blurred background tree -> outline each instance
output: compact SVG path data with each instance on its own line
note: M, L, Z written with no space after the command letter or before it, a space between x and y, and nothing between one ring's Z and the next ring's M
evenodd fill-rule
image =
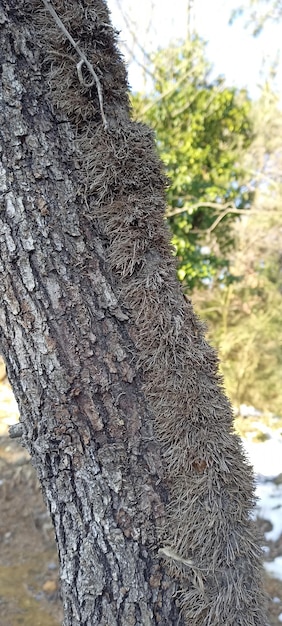
M228 393L235 405L245 403L250 404L263 411L270 410L282 415L281 379L282 373L282 169L282 114L277 97L266 83L258 102L254 103L251 110L254 132L254 140L242 156L242 166L249 175L249 188L254 191L250 213L237 220L233 226L235 246L229 254L230 270L235 279L228 284L221 285L215 284L210 285L203 295L198 289L194 295L198 310L209 323L210 337L219 350L221 358L221 367Z
M148 67L151 79L151 89L145 93L135 93L132 97L134 115L155 129L158 148L168 176L167 219L172 232L172 241L178 260L178 273L187 293L191 294L199 314L208 324L210 339L220 352L221 367L227 391L234 405L249 404L263 411L271 411L282 414L281 382L282 372L282 120L281 105L272 85L273 66L257 100L252 100L245 90L228 87L223 77L210 79L211 67L206 57L204 42L195 34L190 34L186 41L159 51L149 59ZM268 14L259 22L260 13L256 12L256 24L263 24L268 17L279 19L282 2L251 2L253 10L267 8Z
M251 28L255 36L259 35L267 21L279 21L282 17L282 4L281 0L249 0L243 4L241 4L232 11L230 20L231 24L239 17L245 17L246 21L246 26Z
M135 93L132 98L135 116L150 125L156 132L157 144L169 181L167 197L168 207L167 216L173 235L172 241L178 258L179 278L191 289L216 281L230 280L228 253L235 244L231 226L238 214L251 206L253 191L246 186L247 176L241 165L241 154L251 143L253 138L252 121L250 115L251 103L245 91L227 87L222 76L212 81L209 76L210 67L205 57L205 45L197 36L193 36L184 43L159 51L152 60L152 90L150 94Z

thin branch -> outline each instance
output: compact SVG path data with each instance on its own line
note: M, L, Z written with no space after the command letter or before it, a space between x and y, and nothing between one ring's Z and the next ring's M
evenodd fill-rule
M133 61L144 71L144 76L148 75L153 81L155 77L154 74L148 67L152 64L152 60L150 55L143 47L140 43L136 35L136 24L134 24L123 10L120 1L116 0L116 3L119 9L123 19L126 27L131 37L132 41L131 43L132 47L130 48L129 44L124 40L122 40L122 44L127 52L128 56L128 63ZM135 45L139 49L143 56L144 62L141 61L136 55L133 50ZM150 25L147 26L150 28Z
M200 229L194 228L190 230L190 234L205 234L209 235L213 232L220 222L227 214L248 215L261 214L261 211L252 209L238 209L234 207L234 204L227 203L224 205L219 206L219 203L207 202L198 202L197 204L191 205L190 209L195 210L202 207L220 210L220 213L209 228L205 229ZM168 213L166 213L166 217L171 217L175 215L187 212L187 208L181 208L181 209Z
M202 229L192 229L191 228L190 233L195 234L195 233L202 234L203 232L208 235L209 235L213 232L220 222L225 216L229 214L246 215L250 216L254 214L260 214L261 212L257 210L248 209L246 210L241 209L229 208L222 212L215 220L212 224L211 226L206 229L200 230Z
M84 53L80 48L77 42L75 42L73 38L63 23L53 7L50 0L43 0L44 5L51 15L58 26L74 48L81 59L77 65L77 70L79 82L85 87L88 88L92 87L95 82L98 95L100 110L104 128L107 129L108 127L108 123L104 111L103 104L103 100L102 87L99 79L92 65L88 60ZM90 83L86 83L82 75L82 67L84 63L88 70L93 77L93 79Z
M151 58L149 54L144 48L141 44L136 35L136 24L132 23L132 21L128 18L127 13L123 11L120 0L116 0L117 4L122 16L126 26L132 38L133 44L135 44L139 49L143 55L144 59L148 58L147 59L148 62L151 63ZM130 53L135 62L139 63L139 62L133 54L131 50ZM142 65L143 68L146 69L145 66Z
M154 106L175 92L178 88L186 79L192 75L192 71L190 70L184 74L181 78L168 89L163 93L151 102L141 110L141 115L143 115L153 108ZM192 101L196 98L194 97Z
M210 202L206 201L207 202L200 202L190 205L189 209L189 213L191 210L191 213L201 207L209 208L218 210L220 212L228 210L232 210L235 209L234 204L226 203L222 205L218 203L214 202ZM188 211L187 206L186 208L182 207L182 208L177 209L166 212L166 218L171 217Z
M23 427L21 423L17 423L12 425L9 427L9 434L10 438L21 438L23 434Z
M267 181L269 185L274 187L275 189L280 190L281 186L281 182L278 182L273 178L269 175L263 171L253 170L255 169L248 168L245 172L255 177L255 181L257 182L257 180Z
M134 61L145 73L146 74L148 74L152 80L156 77L155 76L154 73L149 70L148 66L147 66L138 59L130 48L126 41L122 41L122 44L125 49L126 49L128 54ZM129 58L129 62L130 64L130 60Z
M206 229L205 233L209 234L213 231L224 217L229 214L237 214L239 215L246 214L250 215L250 209L246 210L231 208L224 210L219 216L218 216L210 227ZM252 214L258 212L256 211L252 211ZM191 232L195 232L193 229Z
M174 93L180 86L184 82L189 78L193 78L195 71L192 66L184 75L180 77L176 83L175 83L164 92L160 94L160 95L141 110L141 115L143 115L153 108L157 104L166 98ZM183 108L177 111L172 113L171 117L174 118L178 117L184 111L191 106L192 103L196 100L198 96L198 91L192 98L191 98L189 102L186 102ZM215 93L213 93L211 97L207 104L207 109L215 98ZM223 88L220 85L218 90L216 86L213 87L215 92L216 89L217 93L221 93ZM157 71L157 68L154 70ZM155 79L155 73L154 76Z

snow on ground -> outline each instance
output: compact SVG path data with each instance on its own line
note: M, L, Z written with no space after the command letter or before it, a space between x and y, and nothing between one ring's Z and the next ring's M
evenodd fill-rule
M265 568L270 575L281 580L282 580L282 557L280 556L281 557L277 557L271 562L265 562Z
M260 432L266 435L268 439L262 442L258 442L248 439L243 440L244 446L248 457L254 468L257 483L256 492L258 498L257 511L258 517L262 519L267 520L271 523L271 529L265 533L266 540L276 542L282 534L282 434L281 429L271 429L261 422L257 422L255 425ZM282 580L282 556L278 556L271 562L265 562L265 568L270 575L281 580ZM278 620L282 622L282 613Z
M274 436L263 442L257 442L248 440L244 442L247 453L254 467L256 473L261 479L274 478L282 473L282 439L280 436L280 440L276 440Z
M259 499L257 507L258 516L263 519L269 520L271 522L273 529L265 533L266 540L277 541L282 534L282 485L276 485L272 481L265 483L258 482L256 492Z

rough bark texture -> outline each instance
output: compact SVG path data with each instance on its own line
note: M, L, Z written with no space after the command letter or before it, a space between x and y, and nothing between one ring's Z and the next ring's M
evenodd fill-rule
M150 130L130 120L125 71L115 47L115 38L103 0L57 0L52 3L61 19L94 68L104 99L84 64L77 73L78 55L40 0L5 2L0 3L2 81L0 107L1 144L0 179L0 240L1 346L21 412L24 445L29 449L50 508L58 543L66 626L188 624L195 626L266 626L261 585L261 558L256 531L250 515L253 505L253 478L232 428L232 413L217 376L217 356L204 340L203 329L177 283L164 220L164 179Z

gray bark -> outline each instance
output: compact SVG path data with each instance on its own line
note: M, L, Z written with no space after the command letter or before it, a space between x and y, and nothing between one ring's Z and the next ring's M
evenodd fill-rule
M0 170L1 198L0 226L1 248L1 348L7 362L10 380L19 403L25 442L38 473L54 524L59 553L66 625L122 625L175 623L178 613L172 594L175 586L164 573L157 554L156 525L160 523L166 494L163 484L159 448L152 436L152 417L144 399L136 364L135 350L126 328L128 315L120 306L114 293L106 267L106 252L97 225L89 220L81 187L80 170L73 141L73 131L62 115L55 115L46 97L46 81L40 70L40 47L34 41L36 34L19 7L14 10L4 3L1 7L1 54L2 76L0 115L2 153Z
M65 626L183 624L223 626L264 626L263 595L260 586L260 553L250 514L253 502L253 479L232 429L231 409L218 384L216 355L204 341L202 328L177 284L164 219L164 179L154 151L152 133L130 121L124 69L116 50L105 4L100 0L58 0L52 3L94 68L97 81L83 67L76 71L77 55L39 0L14 2L0 2L2 84L0 106L1 147L0 176L0 237L1 349L7 363L9 376L20 407L24 443L32 456L54 524L60 560Z

